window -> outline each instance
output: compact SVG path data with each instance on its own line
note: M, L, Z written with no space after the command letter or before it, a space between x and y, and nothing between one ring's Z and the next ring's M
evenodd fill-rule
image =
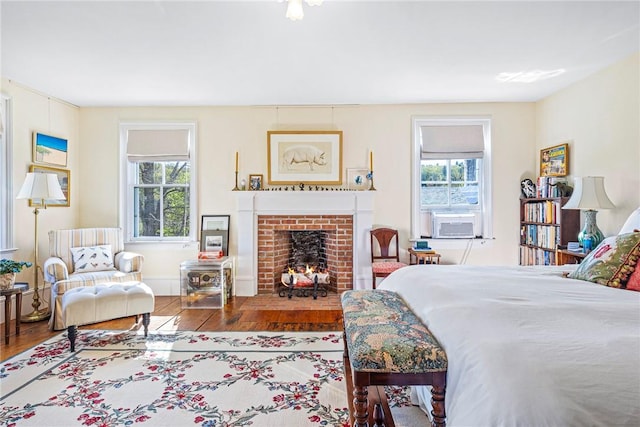
M11 143L12 139L10 123L11 119L10 99L3 95L0 95L0 184L0 224L0 252L12 249L13 245L12 222L13 202L12 195L13 191L12 184L12 166Z
M195 154L195 122L186 124L121 124L121 147L123 154L123 180L126 184L122 191L124 198L122 220L128 242L161 241L175 241L180 242L197 240L195 236L197 230L195 196L196 195L194 162Z
M491 194L490 189L490 120L485 118L413 118L413 126L414 156L413 160L412 237L452 238L491 237L490 219Z

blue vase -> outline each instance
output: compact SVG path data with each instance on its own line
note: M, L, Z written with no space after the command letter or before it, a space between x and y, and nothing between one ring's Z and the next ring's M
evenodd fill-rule
M585 251L589 251L595 248L604 238L602 231L597 227L596 218L597 211L593 210L585 210L585 221L583 229L579 232L578 239L580 245Z

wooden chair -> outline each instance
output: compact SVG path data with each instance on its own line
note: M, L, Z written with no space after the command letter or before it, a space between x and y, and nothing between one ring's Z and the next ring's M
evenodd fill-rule
M407 266L407 264L400 262L399 255L398 230L389 228L379 228L370 230L371 248L371 255L373 279L373 289L376 289L376 278L383 278L387 276L397 269ZM375 251L377 246L380 251Z

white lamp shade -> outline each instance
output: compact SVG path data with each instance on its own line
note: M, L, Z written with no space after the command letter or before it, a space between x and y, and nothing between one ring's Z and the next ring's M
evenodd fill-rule
M56 174L40 173L27 173L26 178L16 198L21 199L41 200L43 202L50 200L66 200L64 193L63 193Z
M607 195L604 188L604 177L592 176L586 177L576 177L574 189L571 197L567 203L562 207L565 209L575 209L588 210L609 209L615 207Z

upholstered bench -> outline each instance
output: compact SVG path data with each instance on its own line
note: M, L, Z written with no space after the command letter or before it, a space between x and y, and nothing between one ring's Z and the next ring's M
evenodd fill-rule
M345 357L345 369L350 369L352 378L354 426L369 426L369 411L368 386L399 385L432 385L432 426L445 427L445 401L447 362L446 354L436 339L398 294L390 291L378 290L357 290L345 291L341 297L344 327ZM373 409L371 422L375 425L383 425L385 412L389 417L388 408L384 409L376 405ZM376 391L381 398L386 403L383 391Z
M138 320L138 315L142 314L145 338L147 336L150 314L154 309L154 295L151 289L144 283L136 281L117 283L104 283L93 286L79 287L68 290L63 296L61 305L62 319L67 330L72 352L75 351L75 340L77 333L77 326L136 315L136 324Z

